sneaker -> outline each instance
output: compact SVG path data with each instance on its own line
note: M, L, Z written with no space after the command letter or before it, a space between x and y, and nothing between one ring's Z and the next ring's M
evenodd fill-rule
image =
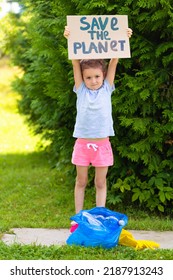
M78 225L75 221L72 221L71 223L70 232L72 233L77 229Z

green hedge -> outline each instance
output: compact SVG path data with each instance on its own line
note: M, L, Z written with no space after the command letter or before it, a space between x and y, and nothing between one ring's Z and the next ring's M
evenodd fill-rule
M42 133L45 138L51 140L50 149L59 168L69 165L74 141L72 135L76 112L75 105L75 95L73 91L73 76L71 64L67 57L67 43L63 36L63 32L66 21L66 15L108 14L127 14L129 19L129 25L133 30L134 34L131 40L131 46L132 58L120 60L115 81L116 89L112 99L114 124L116 136L111 138L115 159L115 165L109 169L108 184L109 188L108 195L108 206L114 208L120 203L126 205L136 204L149 209L168 213L172 213L173 199L173 45L172 41L173 35L173 10L171 6L171 0L152 0L148 1L142 0L114 0L73 0L69 1L63 0L51 0L47 1L41 0L21 0L23 7L21 15L17 17L13 15L7 20L13 22L13 29L6 38L6 47L15 63L24 69L24 76L16 81L15 86L22 98L19 104L20 112L26 115L29 123L34 127L36 133ZM71 181L72 172L68 177Z

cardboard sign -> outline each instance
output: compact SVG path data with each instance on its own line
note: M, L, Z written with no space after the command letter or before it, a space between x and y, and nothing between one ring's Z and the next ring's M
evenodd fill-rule
M70 34L68 40L68 49L69 59L89 59L122 58L127 58L131 57L130 50L129 39L127 35L128 21L127 15L116 15L112 16L102 15L98 15L94 16L67 16L67 24L70 30Z

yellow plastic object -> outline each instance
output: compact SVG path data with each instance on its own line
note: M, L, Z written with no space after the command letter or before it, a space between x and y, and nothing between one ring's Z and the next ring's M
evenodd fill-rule
M148 248L151 249L155 249L160 247L161 246L157 243L153 241L147 240L136 240L131 233L126 230L122 229L122 231L119 240L119 244L124 246L133 247L137 250L140 250Z

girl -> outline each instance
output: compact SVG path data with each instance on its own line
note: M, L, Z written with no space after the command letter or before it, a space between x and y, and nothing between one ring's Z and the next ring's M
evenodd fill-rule
M114 85L114 81L118 60L117 58L111 58L107 68L105 61L100 59L80 60L72 60L75 84L74 87L74 91L77 96L77 114L73 137L77 138L72 155L72 163L76 165L77 174L76 179L74 197L75 195L75 207L76 213L83 209L84 196L88 178L88 168L91 163L95 168L95 179L94 179L96 190L96 207L105 207L107 191L106 178L109 166L113 165L113 155L111 145L109 140L109 136L114 136L113 122L112 117L112 112L111 95L115 88ZM69 27L66 25L64 35L67 39L70 35ZM132 31L129 27L127 30L128 37L132 36ZM72 232L75 225L72 225L71 232Z

